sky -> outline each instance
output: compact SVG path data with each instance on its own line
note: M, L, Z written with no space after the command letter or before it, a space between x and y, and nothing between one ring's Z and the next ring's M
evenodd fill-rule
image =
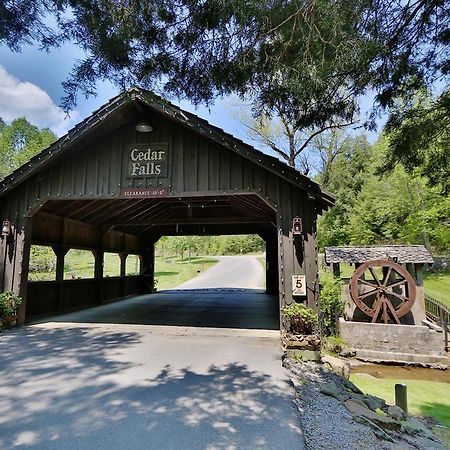
M0 46L0 118L9 123L17 117L25 116L31 123L41 128L48 127L60 137L104 104L119 93L119 89L108 82L98 82L97 87L97 96L90 98L79 97L76 108L67 114L58 106L64 94L62 83L67 77L75 61L83 57L82 51L70 43L66 43L60 49L55 49L48 53L41 51L32 46L24 46L20 53L12 52L5 46ZM234 101L228 98L217 100L215 104L209 108L202 106L196 108L189 101L181 101L171 98L171 102L205 119L235 136L251 144L255 145L246 134L245 128L237 119L233 118L229 105ZM363 103L362 110L367 110L371 103L371 99L367 98ZM373 143L376 138L376 133L371 133L368 138Z
M0 117L8 123L17 117L24 116L32 123L42 128L49 127L59 136L64 134L76 124L84 119L110 99L120 93L119 89L108 82L98 82L97 87L97 96L86 99L80 96L75 110L71 111L68 116L58 107L64 94L62 83L67 77L75 61L83 57L83 53L76 47L70 44L65 44L61 48L53 50L49 53L40 51L31 46L25 46L20 53L12 52L5 46L0 46ZM231 117L227 109L228 99L219 99L210 109L201 106L196 109L189 101L181 101L171 98L170 101L198 115L216 125L241 138L245 137L240 123Z

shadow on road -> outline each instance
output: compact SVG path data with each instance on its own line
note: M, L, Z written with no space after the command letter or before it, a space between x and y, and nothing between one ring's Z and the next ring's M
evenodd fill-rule
M91 329L29 329L3 334L0 343L0 391L3 399L0 403L0 448L79 449L153 449L303 448L292 446L293 438L301 440L301 432L283 419L290 401L289 393L266 374L251 370L244 364L230 363L223 366L210 365L206 372L197 373L189 367L175 369L170 365L158 369L157 375L145 366L141 367L139 359L123 361L116 354L128 354L141 340L141 334L132 332L117 332L99 333Z
M263 290L253 289L223 288L208 289L168 290L149 295L143 295L72 313L41 318L32 323L57 322L92 323L159 325L199 327L279 330L279 310L277 297L265 294Z

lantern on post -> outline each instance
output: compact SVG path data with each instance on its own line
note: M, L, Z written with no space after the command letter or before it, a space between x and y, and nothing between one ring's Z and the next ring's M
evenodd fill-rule
M11 234L11 224L9 220L6 219L3 221L1 235L2 238L7 237Z
M292 233L294 238L299 237L301 237L303 230L302 223L302 219L299 217L295 217L293 220Z

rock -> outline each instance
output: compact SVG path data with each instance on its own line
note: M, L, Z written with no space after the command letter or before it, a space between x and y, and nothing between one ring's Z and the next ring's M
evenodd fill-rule
M345 397L344 393L340 390L337 384L332 381L330 381L320 386L320 392L324 394L325 395L333 397L339 400L341 400Z
M354 393L364 395L364 393L353 383L349 380L347 379L343 379L342 382L343 385L348 389Z
M352 358L356 356L356 352L354 349L348 348L343 348L339 354L339 355L346 358Z
M386 405L386 404L385 400L374 396L368 395L363 395L355 393L351 393L349 394L352 399L357 399L365 403L370 410L374 411L378 409L384 409Z
M400 407L396 406L389 406L387 410L388 415L393 418L400 421L404 421L406 419L406 415L405 413Z
M320 361L320 351L303 349L304 350L296 349L287 349L286 352L287 357L291 359L295 362L302 362L313 361L315 362Z
M362 406L361 402L357 402L353 400L348 400L343 403L355 419L366 420L371 421L379 427L385 430L400 430L401 426L400 422L387 416L378 415L378 414L368 408L367 405Z
M402 427L402 431L403 431L409 434L417 434L424 437L428 439L435 439L433 433L423 424L419 420L411 418L409 418L406 420L401 422Z
M350 375L350 370L351 368L349 363L338 358L328 355L324 355L321 359L323 363L329 364L332 369L337 373L342 376L346 379L348 379Z

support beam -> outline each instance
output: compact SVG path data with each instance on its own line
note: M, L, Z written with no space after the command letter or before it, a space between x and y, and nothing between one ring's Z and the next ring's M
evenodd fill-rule
M143 278L144 282L143 291L145 293L151 293L155 292L154 268L155 266L155 246L154 242L149 242L144 253L142 254L141 265L141 274Z
M22 303L19 308L17 321L18 325L24 325L26 320L27 289L28 283L29 264L31 244L31 225L32 227L31 219L27 219L23 227L18 232L16 229L16 235L15 239L16 241L14 262L14 274L13 278L14 282L11 290L19 295L22 299Z
M103 277L104 257L104 251L99 249L97 250L92 250L95 259L94 270L94 277L96 281L97 296L97 304L101 304L103 299L102 284Z
M266 294L278 294L278 253L277 238L275 230L271 235L266 241Z
M263 224L268 223L269 219L260 218L230 217L197 218L188 217L181 218L175 218L144 220L138 220L127 222L111 222L108 226L140 226L163 225L188 225L191 224L196 225L235 224Z
M62 245L55 246L51 246L56 256L56 281L59 286L58 292L59 302L59 310L61 311L65 308L64 301L64 267L65 257L69 250L69 248L66 248Z

